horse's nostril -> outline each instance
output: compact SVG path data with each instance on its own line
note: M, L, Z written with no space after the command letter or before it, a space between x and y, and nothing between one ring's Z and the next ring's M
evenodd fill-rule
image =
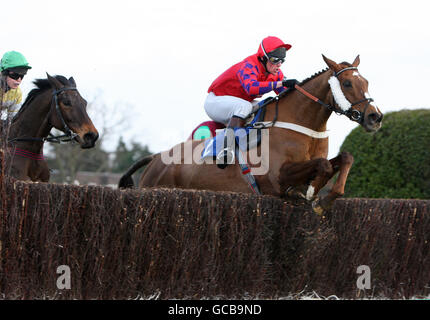
M368 118L371 123L378 123L382 121L382 114L374 113L372 113L368 115Z
M84 140L90 142L95 142L98 138L98 134L93 132L89 132L84 135Z

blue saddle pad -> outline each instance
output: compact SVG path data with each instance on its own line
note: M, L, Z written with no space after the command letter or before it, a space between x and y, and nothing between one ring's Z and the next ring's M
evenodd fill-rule
M260 131L251 127L245 128L234 128L235 134L235 142L239 149L246 152L249 148L249 142L251 139L255 139L259 140L260 134L256 131ZM224 149L225 130L218 134L214 137L206 140L204 148L201 155L202 159L209 157L216 158L220 151ZM249 137L250 132L253 132L253 137Z
M260 107L251 123L245 128L234 128L235 132L236 144L239 146L240 150L245 151L249 150L249 145L254 146L259 144L261 138L259 129L254 129L253 127L254 123L263 119L265 111L264 107L273 100L273 96L259 102L259 107ZM207 157L211 157L215 158L224 147L225 130L218 134L214 137L205 141L205 146L202 152L201 157L203 159ZM250 136L250 132L258 134Z

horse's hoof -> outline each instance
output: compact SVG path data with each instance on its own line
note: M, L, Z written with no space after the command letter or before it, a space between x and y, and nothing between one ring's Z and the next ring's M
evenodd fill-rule
M301 200L306 199L306 197L303 192L299 191L292 187L289 187L285 192L285 196L288 198L295 200Z
M326 211L325 210L319 203L319 200L317 200L312 202L312 208L313 212L317 214L319 216L323 216Z

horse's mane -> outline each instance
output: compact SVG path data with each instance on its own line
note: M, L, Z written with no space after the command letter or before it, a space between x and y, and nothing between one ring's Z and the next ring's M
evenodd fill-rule
M25 100L17 114L14 116L13 121L23 112L35 97L36 97L47 90L49 90L53 88L51 84L47 78L45 79L37 79L33 81L33 84L35 84L37 88L32 89L27 96ZM55 75L54 77L64 85L66 86L70 85L70 84L67 78L63 76L59 75Z
M312 80L318 76L326 72L330 68L326 68L322 70L307 78L303 80L300 84L300 86Z
M322 70L305 79L299 83L299 86L301 86L310 81L329 70L329 68L326 68ZM287 89L279 94L279 98L281 98L285 96L289 93L293 91L292 89ZM352 64L347 62L342 62L341 65L345 65L345 67L352 67Z
M53 88L51 84L48 79L37 79L32 82L36 85L36 88L32 89L28 95L24 103L23 102L23 106L27 104L36 96L45 91ZM63 76L59 75L53 76L65 86L69 85L69 83L68 79Z
M329 70L329 68L326 68L322 70L305 79L299 83L299 86L301 86L317 77L322 74ZM281 98L294 90L290 89L287 89L279 94L280 99Z

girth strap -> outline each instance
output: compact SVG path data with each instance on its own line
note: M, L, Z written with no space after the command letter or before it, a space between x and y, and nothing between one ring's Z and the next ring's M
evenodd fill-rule
M292 130L309 136L313 138L322 139L329 137L329 133L328 131L318 132L303 126L302 126L292 123L277 121L274 123L271 121L266 121L264 122L258 122L254 124L254 128L258 128L257 129L261 128L278 127L280 128Z

